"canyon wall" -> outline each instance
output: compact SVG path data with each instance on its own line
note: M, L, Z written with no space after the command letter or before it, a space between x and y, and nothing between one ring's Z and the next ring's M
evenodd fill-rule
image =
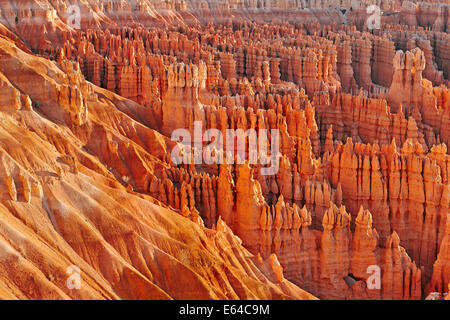
M378 1L384 13L380 30L369 30L365 24L365 2L353 9L351 1L250 1L178 1L104 2L92 0L78 3L83 14L79 31L67 24L67 1L21 2L15 7L0 1L0 69L2 132L2 179L5 188L1 200L2 242L10 267L0 267L0 296L23 298L113 298L314 299L423 299L431 293L447 294L449 285L450 121L448 3L427 3ZM64 265L77 264L88 274L88 287L76 295L64 287ZM231 130L248 133L242 144L234 143L225 153L219 142ZM28 293L24 287L27 279L16 274L20 266L30 274L41 273ZM181 140L179 134L200 139ZM176 162L175 149L184 161Z

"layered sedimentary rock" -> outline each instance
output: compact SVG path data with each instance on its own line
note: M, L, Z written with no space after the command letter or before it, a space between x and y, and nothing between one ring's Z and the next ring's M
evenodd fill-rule
M354 71L351 64L352 60L352 48L349 40L344 40L341 44L337 46L338 50L338 71L341 81L342 88L344 92L349 92L355 90L356 92L357 86L356 81L354 78Z
M186 219L150 196L133 191L134 178L166 167L161 153L169 140L158 133L139 124L133 114L144 107L86 82L75 65L65 60L59 67L54 63L24 53L8 41L0 39L2 91L15 100L2 99L0 106L2 111L2 167L1 180L4 185L1 210L2 260L0 271L1 298L10 299L165 299L180 298L231 299L242 298L291 299L314 298L273 271L281 267L273 260L254 260L242 243L220 219L215 224L215 231L208 230ZM69 268L75 268L81 272L83 284L78 291L66 285ZM210 264L216 265L214 280L208 274ZM64 83L72 85L64 92ZM203 248L205 244L212 248L211 252ZM88 113L80 113L83 108L89 109ZM214 285L215 281L223 283L220 287ZM40 84L40 91L32 85ZM190 288L181 291L180 287Z
M392 65L395 52L395 47L394 43L390 40L389 34L384 34L383 37L376 37L373 46L373 63L371 66L371 73L373 82L384 87L388 87L392 84L393 69Z
M0 110L2 121L0 178L4 186L0 209L5 264L0 266L0 298L108 298L307 299L316 297L327 299L416 299L445 296L449 283L449 232L450 120L448 4L380 1L384 13L380 30L369 30L364 19L368 0L349 11L352 1L280 1L259 3L252 1L142 1L138 7L125 2L107 4L94 1L77 2L83 12L78 29L68 22L68 2L22 2L16 7L0 2ZM71 291L65 286L67 266L79 266L87 285L80 291Z
M428 291L439 292L448 292L446 286L450 282L449 275L449 247L449 229L450 219L447 218L447 225L444 237L441 244L437 259L433 266L433 273L431 282Z
M359 86L360 87L366 90L370 89L372 85L370 59L371 55L372 47L371 41L363 37L359 37L352 40L352 61L354 72L355 78Z

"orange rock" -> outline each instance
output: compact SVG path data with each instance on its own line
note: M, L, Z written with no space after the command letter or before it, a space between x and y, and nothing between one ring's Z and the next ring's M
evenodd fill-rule
M56 4L43 0L38 3L23 0L18 8L0 1L0 69L1 157L0 175L5 191L0 205L1 235L0 298L53 298L300 299L317 297L327 299L417 299L445 294L448 284L448 226L450 159L450 89L449 8L447 4L380 1L383 13L381 29L369 32L364 22L366 3L357 6L347 1L324 7L320 2L288 1L223 1L213 6L204 1L143 1L137 8L126 2L97 4L92 0L82 3L81 31L69 26L66 0ZM193 134L195 121L201 121L200 130L218 129L225 137L227 130L278 130L277 172L266 176L260 169L265 165L248 160L275 145L273 138L264 139L263 132L230 150L217 150L218 154L230 156L234 163L174 163L170 154L178 142L170 140L175 129L184 129ZM65 284L67 266L77 264L86 283L80 291L69 290ZM374 288L369 284L378 274L380 287ZM348 9L344 16L337 6Z

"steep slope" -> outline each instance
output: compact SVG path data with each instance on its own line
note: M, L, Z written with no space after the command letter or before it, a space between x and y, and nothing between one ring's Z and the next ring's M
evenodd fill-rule
M33 230L39 237L50 228L110 286L117 297L193 297L225 297L297 298L306 296L293 284L323 299L415 299L444 296L448 290L449 278L450 134L450 34L449 0L378 2L382 13L380 29L370 30L366 8L373 1L343 1L140 0L124 1L78 0L0 1L0 70L2 130L3 165L5 208L32 226L38 216L46 217L51 224L40 223ZM171 155L177 145L170 137L181 132L195 134L202 130L204 158L194 163L178 163ZM243 144L227 148L227 164L217 164L212 158L223 153L205 147L214 135L255 129L256 135L243 138ZM30 265L26 272L6 271L5 284L28 274L39 275ZM195 271L185 271L189 291L172 276L185 267ZM174 243L192 241L189 258ZM274 172L263 174L269 148ZM80 25L76 27L68 9L80 11ZM5 242L18 242L17 232L5 232ZM371 271L378 270L379 287L370 285ZM147 247L148 243L169 256L168 261ZM0 286L6 297L15 291L10 284ZM41 248L42 260L51 253ZM277 136L265 137L267 129ZM214 239L226 234L224 242ZM30 209L16 209L22 203Z
M165 164L138 145L152 145L152 150L158 155L158 148L166 148L165 138L139 124L119 109L130 113L138 107L135 103L86 83L81 75L73 72L64 73L52 62L24 53L11 42L0 38L0 80L2 91L0 102L0 183L2 187L0 202L0 298L37 299L144 299L169 299L174 298L203 299L284 299L288 298L309 299L313 297L288 281L278 277L276 261L259 261L249 253L227 227L219 222L216 230L206 229L170 210L157 205L157 201L149 196L136 193L118 182L96 153L106 157L108 151L102 148L112 144L126 145L133 159L127 162L130 167L123 170L134 170L133 166L141 166L150 171ZM81 289L72 291L67 285L67 268L74 265L81 269ZM109 139L94 143L104 133ZM134 141L128 139L132 131Z

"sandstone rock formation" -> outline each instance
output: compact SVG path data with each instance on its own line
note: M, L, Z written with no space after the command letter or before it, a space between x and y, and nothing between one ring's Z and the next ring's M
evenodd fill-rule
M442 298L449 291L450 273L450 156L448 146L450 142L450 7L446 1L378 1L384 13L380 30L369 30L365 22L368 0L353 8L351 1L233 1L170 1L142 0L138 6L127 2L75 1L83 13L79 28L68 22L68 1L24 1L13 7L7 1L0 2L0 181L4 186L0 204L0 259L0 298L147 299L408 299ZM76 265L82 271L84 284L81 290L68 289L66 270Z

